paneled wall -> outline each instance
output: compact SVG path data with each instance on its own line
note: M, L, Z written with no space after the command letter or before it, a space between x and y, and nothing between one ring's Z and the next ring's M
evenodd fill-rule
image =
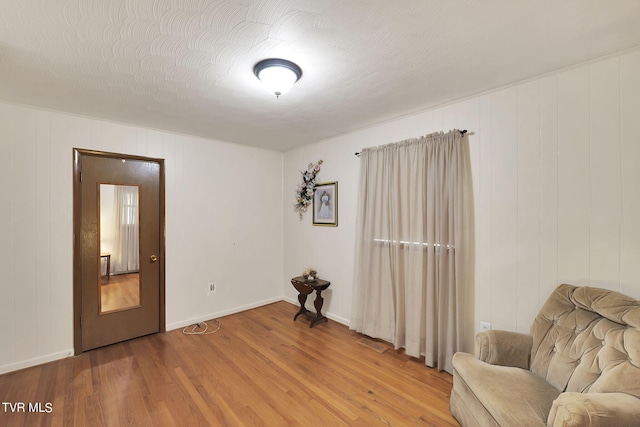
M308 265L319 266L320 274L333 281L327 311L334 319L348 322L350 316L355 214L359 164L353 153L364 147L394 142L436 131L456 128L468 130L474 184L476 266L473 293L474 324L467 333L468 350L472 350L472 338L480 321L491 322L494 328L528 332L533 318L552 290L561 283L596 286L616 290L640 299L640 145L636 127L640 114L640 51L634 51L562 71L438 108L285 153L285 277L293 275ZM293 191L300 175L298 171L317 159L325 160L319 178L325 181L339 180L339 228L331 230L311 226L310 214L301 223L292 211ZM287 299L295 300L293 289L285 285L284 292Z
M324 294L327 316L348 324L350 316L359 160L353 154L366 146L378 145L452 128L468 129L474 186L476 264L469 309L472 320L467 332L468 351L479 321L491 322L494 328L527 331L541 304L557 284L563 282L612 288L640 299L640 146L635 128L640 114L640 50L581 66L287 152L280 153L0 103L0 273L0 373L62 357L72 352L72 147L78 147L164 158L166 166L167 232L167 325L169 329L284 298L297 304L296 293L286 280L311 265L333 284ZM301 222L293 209L295 187L306 164L323 158L320 180L339 182L339 227L312 227L309 212ZM207 297L206 284L214 280L218 291Z
M73 238L72 217L72 151L74 147L147 156L166 159L166 312L168 329L180 328L196 321L208 319L281 299L282 289L282 153L264 150L7 104L0 104L0 281L0 373L67 356L73 352L72 297ZM207 283L214 281L218 288L213 295L207 297Z

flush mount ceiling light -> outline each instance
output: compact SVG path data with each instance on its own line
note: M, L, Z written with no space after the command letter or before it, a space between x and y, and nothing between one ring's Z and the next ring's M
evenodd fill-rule
M273 58L259 61L254 67L254 73L269 92L275 94L279 99L279 96L289 91L292 87L301 77L302 71L298 65L288 60Z

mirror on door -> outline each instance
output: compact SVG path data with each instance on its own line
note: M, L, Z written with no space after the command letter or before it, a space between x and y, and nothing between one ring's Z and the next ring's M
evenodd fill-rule
M140 292L139 267L140 263L139 246L139 230L138 187L126 185L100 184L99 197L100 215L99 240L100 249L99 294L100 314L124 310L140 306Z

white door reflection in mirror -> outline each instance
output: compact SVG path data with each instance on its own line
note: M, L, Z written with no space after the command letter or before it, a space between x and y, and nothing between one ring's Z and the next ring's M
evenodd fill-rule
M124 310L140 306L139 253L139 230L138 187L126 185L100 184L100 264L99 280L100 314Z

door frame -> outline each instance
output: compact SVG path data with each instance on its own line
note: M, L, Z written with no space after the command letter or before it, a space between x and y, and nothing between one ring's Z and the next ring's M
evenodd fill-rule
M87 156L143 161L157 163L160 169L159 190L160 243L159 258L160 265L159 284L159 333L166 333L165 274L165 241L166 235L165 212L165 180L164 159L84 149L74 148L73 153L73 273L73 318L74 340L74 355L82 354L82 331L81 326L82 304L82 262L81 239L81 210L82 206L81 185L82 157Z

